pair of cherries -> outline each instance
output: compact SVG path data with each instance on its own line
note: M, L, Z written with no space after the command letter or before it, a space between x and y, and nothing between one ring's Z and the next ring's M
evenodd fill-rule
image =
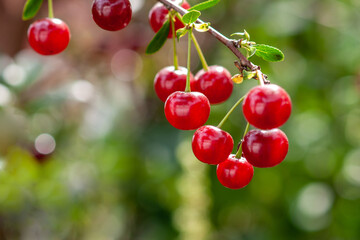
M234 144L233 140L230 134L214 126L204 126L198 129L193 136L192 147L195 156L201 161L208 164L217 164L217 175L220 183L226 187L233 189L238 189L246 186L251 180L253 176L253 166L261 168L273 167L281 163L286 157L288 150L288 140L285 134L278 128L286 122L290 116L292 107L290 97L283 88L273 84L269 84L255 87L249 91L244 100L243 105L243 113L247 121L253 126L261 129L251 130L245 136L241 144L242 150L242 155L240 159L231 154Z
M55 55L65 50L69 43L70 39L70 33L69 28L66 23L59 19L55 18L44 18L31 24L28 30L28 40L31 47L37 52L42 55ZM106 30L111 31L116 31L125 28L130 22L132 15L132 8L129 0L94 0L92 7L93 18L97 25Z

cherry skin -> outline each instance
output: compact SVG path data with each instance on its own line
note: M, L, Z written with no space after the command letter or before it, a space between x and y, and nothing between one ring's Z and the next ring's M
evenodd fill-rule
M289 96L284 89L278 86L273 84L268 84L270 85L257 86L251 89L245 98L243 104L243 113L245 117L249 123L257 128L266 130L275 128L279 127L285 123L290 116L292 107L291 101Z
M247 159L249 163L256 167L263 168L273 167L281 163L285 158L287 154L288 150L288 140L284 132L279 129L273 129L271 130L252 130L247 133L242 144L243 155Z
M198 72L195 76L195 80L192 84L192 89L195 91L201 92L207 96L211 104L216 104L221 103L227 100L231 96L233 89L233 82L231 79L231 75L228 70L221 66L209 66L208 71L206 71L203 69Z
M111 31L115 31L120 30L126 27L129 23L131 19L132 15L132 8L129 0L94 0L92 7L92 12L93 18L96 24L100 27L105 30Z
M240 160L233 154L232 154L223 162L217 165L217 176L220 183L224 186L231 189L239 189L244 187L248 185L252 179L254 172L253 166L250 163L249 164L243 156Z
M168 10L162 3L156 3L152 8L149 13L149 22L154 32L158 32L168 18L169 11ZM174 22L175 26L175 31L179 29L184 27L183 23L176 17ZM189 9L190 5L185 1L180 5L185 9ZM170 30L168 36L168 38L172 38L172 28L170 24ZM178 4L182 1L176 0L175 3Z
M192 147L194 155L201 161L208 164L218 164L226 160L231 153L233 149L234 143L232 138L230 134L216 127L207 125L203 126L196 130L192 140Z
M186 86L187 70L187 69L183 67L179 67L178 70L175 70L174 66L169 66L160 70L156 75L154 81L154 88L157 95L163 102L165 102L169 95L177 91L184 91ZM190 76L190 82L194 81L193 75L191 73Z
M68 26L62 20L55 18L43 18L45 19L38 20L33 23L29 26L28 33L28 40L31 47L38 53L44 55L54 55L59 53L65 50L69 43L70 39L70 32Z
M165 115L170 124L174 127L181 130L194 130L198 128L204 124L208 119L210 112L210 104L206 96L201 93L197 92L186 92L178 91L171 94L166 101L164 109L165 111Z

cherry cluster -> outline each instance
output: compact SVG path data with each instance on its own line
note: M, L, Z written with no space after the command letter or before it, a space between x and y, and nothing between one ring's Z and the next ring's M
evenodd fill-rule
M261 168L274 167L284 160L288 151L288 140L285 134L278 128L286 122L290 115L292 106L289 95L280 87L273 84L257 86L250 90L244 99L243 106L243 112L246 119L250 124L259 129L249 131L244 137L239 149L238 154L231 154L234 146L234 141L230 134L222 130L218 127L207 125L203 126L209 117L210 110L211 96L206 93L198 91L189 92L179 91L175 88L157 87L159 81L161 81L161 86L176 86L172 83L180 82L181 74L187 70L183 68L179 71L174 70L174 67L167 67L159 72L155 78L155 86L156 92L161 100L163 100L163 96L168 95L165 105L165 115L170 124L176 128L183 130L193 130L197 129L192 140L192 146L193 152L197 159L204 163L217 165L217 175L220 183L226 187L233 189L238 189L246 186L251 180L253 176L253 166ZM213 77L207 78L210 86L216 85L219 76L212 73Z
M290 97L283 88L273 84L266 84L260 73L258 75L260 86L253 87L239 103L243 100L243 113L248 123L259 129L248 131L248 128L236 154L232 154L234 142L230 134L217 127L208 125L203 126L209 118L211 104L218 104L224 102L231 96L233 89L233 82L231 74L223 66L210 66L200 70L194 77L190 70L184 67L169 66L162 69L156 74L154 81L154 88L157 95L165 104L164 109L167 120L174 127L181 130L195 130L192 141L192 150L197 159L208 164L217 165L217 176L221 184L232 189L242 188L249 184L253 176L254 167L264 168L276 166L284 160L288 151L288 140L285 134L278 128L286 122L290 115L292 107ZM153 30L157 33L169 15L168 9L158 2L150 11L149 20ZM179 19L173 17L175 32L184 26ZM190 6L185 0L181 6L187 10ZM171 28L167 38L172 38L174 32ZM190 85L189 89L186 84Z
M230 134L222 130L218 127L210 126L202 126L195 132L192 142L192 148L195 155L200 161L209 164L217 164L217 175L220 183L226 187L233 189L238 189L246 186L251 180L253 176L253 166L261 168L273 167L281 163L286 157L288 150L288 140L285 134L278 128L286 122L291 113L291 101L289 95L280 87L273 84L256 86L246 94L243 104L243 113L248 123L259 129L249 131L245 130L245 135L236 154L231 154L233 148L234 142Z

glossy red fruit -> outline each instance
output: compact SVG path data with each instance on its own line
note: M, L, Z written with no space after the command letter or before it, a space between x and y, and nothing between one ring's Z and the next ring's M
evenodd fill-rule
M167 8L161 3L156 3L152 8L149 13L149 22L154 32L158 32L168 18L168 14L169 12ZM184 27L183 23L176 17L174 22L175 26L175 31L179 29ZM180 5L185 9L189 9L190 5L185 1ZM170 32L169 30L168 38L172 38L172 27L170 27ZM176 4L180 4L181 0L173 0Z
M184 91L186 86L187 70L187 69L183 67L179 67L178 70L175 70L174 66L170 66L164 68L159 71L155 77L154 82L154 88L157 95L163 102L165 102L169 95L177 91ZM194 81L193 75L191 73L190 76L190 82Z
M30 45L34 50L40 54L45 55L52 55L57 54L65 50L69 43L70 39L70 32L68 26L62 20L55 18L47 18L38 20L31 24L28 30L28 40Z
M279 129L274 129L270 130L252 130L247 133L242 144L243 155L247 159L249 163L256 167L263 168L272 167L277 165L281 163L285 158L287 154L288 150L288 140L284 132Z
M217 176L220 183L224 186L231 189L239 189L244 187L248 185L252 179L254 171L253 167L250 163L249 164L243 156L240 160L233 154L232 154L223 162L217 165Z
M165 115L167 119L171 125L178 129L185 130L193 130L198 128L204 124L207 120L209 116L210 112L210 104L206 96L201 93L197 92L184 92L178 91L171 94L168 98L165 103Z
M216 127L207 125L203 126L196 130L195 134L193 135L192 144L192 148L193 152L197 159L205 163L210 164L218 164L226 160L231 153L233 149L234 142L230 134Z
M211 104L216 104L221 103L227 100L231 96L233 89L233 82L231 79L231 75L228 70L221 66L209 66L208 71L206 71L203 69L198 72L195 76L195 80L191 86L194 91L201 92L207 96Z
M103 29L110 31L115 31L120 30L126 27L129 23L131 19L132 15L132 8L129 0L94 0L92 7L92 12L93 18L96 24Z
M244 100L243 107L243 113L245 117L249 123L257 128L262 129L271 129L279 127L285 123L290 116L292 107L291 101L289 96L284 89L278 86L273 84L268 84L270 85L257 86L250 90Z

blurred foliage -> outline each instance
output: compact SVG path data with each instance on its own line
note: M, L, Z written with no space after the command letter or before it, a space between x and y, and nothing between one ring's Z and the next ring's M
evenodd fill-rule
M68 23L72 32L72 40L67 50L58 56L40 57L27 46L26 27L30 22L12 22L11 28L21 33L16 35L13 31L2 30L0 65L0 239L83 239L106 240L110 239L133 240L139 239L156 240L181 239L268 240L297 239L360 240L360 102L360 2L356 0L287 0L277 1L255 0L222 0L215 9L203 11L202 19L226 35L246 29L254 41L278 47L285 52L285 61L280 63L268 63L255 56L251 59L260 65L271 81L284 87L292 97L294 110L289 122L282 128L289 138L290 148L287 158L281 165L271 169L256 169L253 181L244 189L236 191L224 188L217 180L214 166L206 166L195 159L191 151L191 132L178 131L168 124L163 114L163 103L157 99L152 87L153 77L161 68L171 64L172 53L170 40L160 52L152 56L144 55L145 49L153 34L147 22L147 13L155 1L132 0L134 14L131 24L120 32L112 33L101 30L92 21L90 11L91 1L54 0L55 15ZM196 33L209 64L223 65L235 75L234 57L228 49L205 33ZM230 100L213 108L208 124L217 124L236 100L255 85L257 81L247 81L237 86ZM239 141L246 123L238 108L223 127L231 133L235 141ZM22 1L0 0L9 20L21 18ZM181 40L179 49L180 63L185 66L186 54L186 40ZM201 67L194 50L192 70L194 74ZM46 7L42 8L39 16L46 16ZM192 4L199 2L188 0Z

